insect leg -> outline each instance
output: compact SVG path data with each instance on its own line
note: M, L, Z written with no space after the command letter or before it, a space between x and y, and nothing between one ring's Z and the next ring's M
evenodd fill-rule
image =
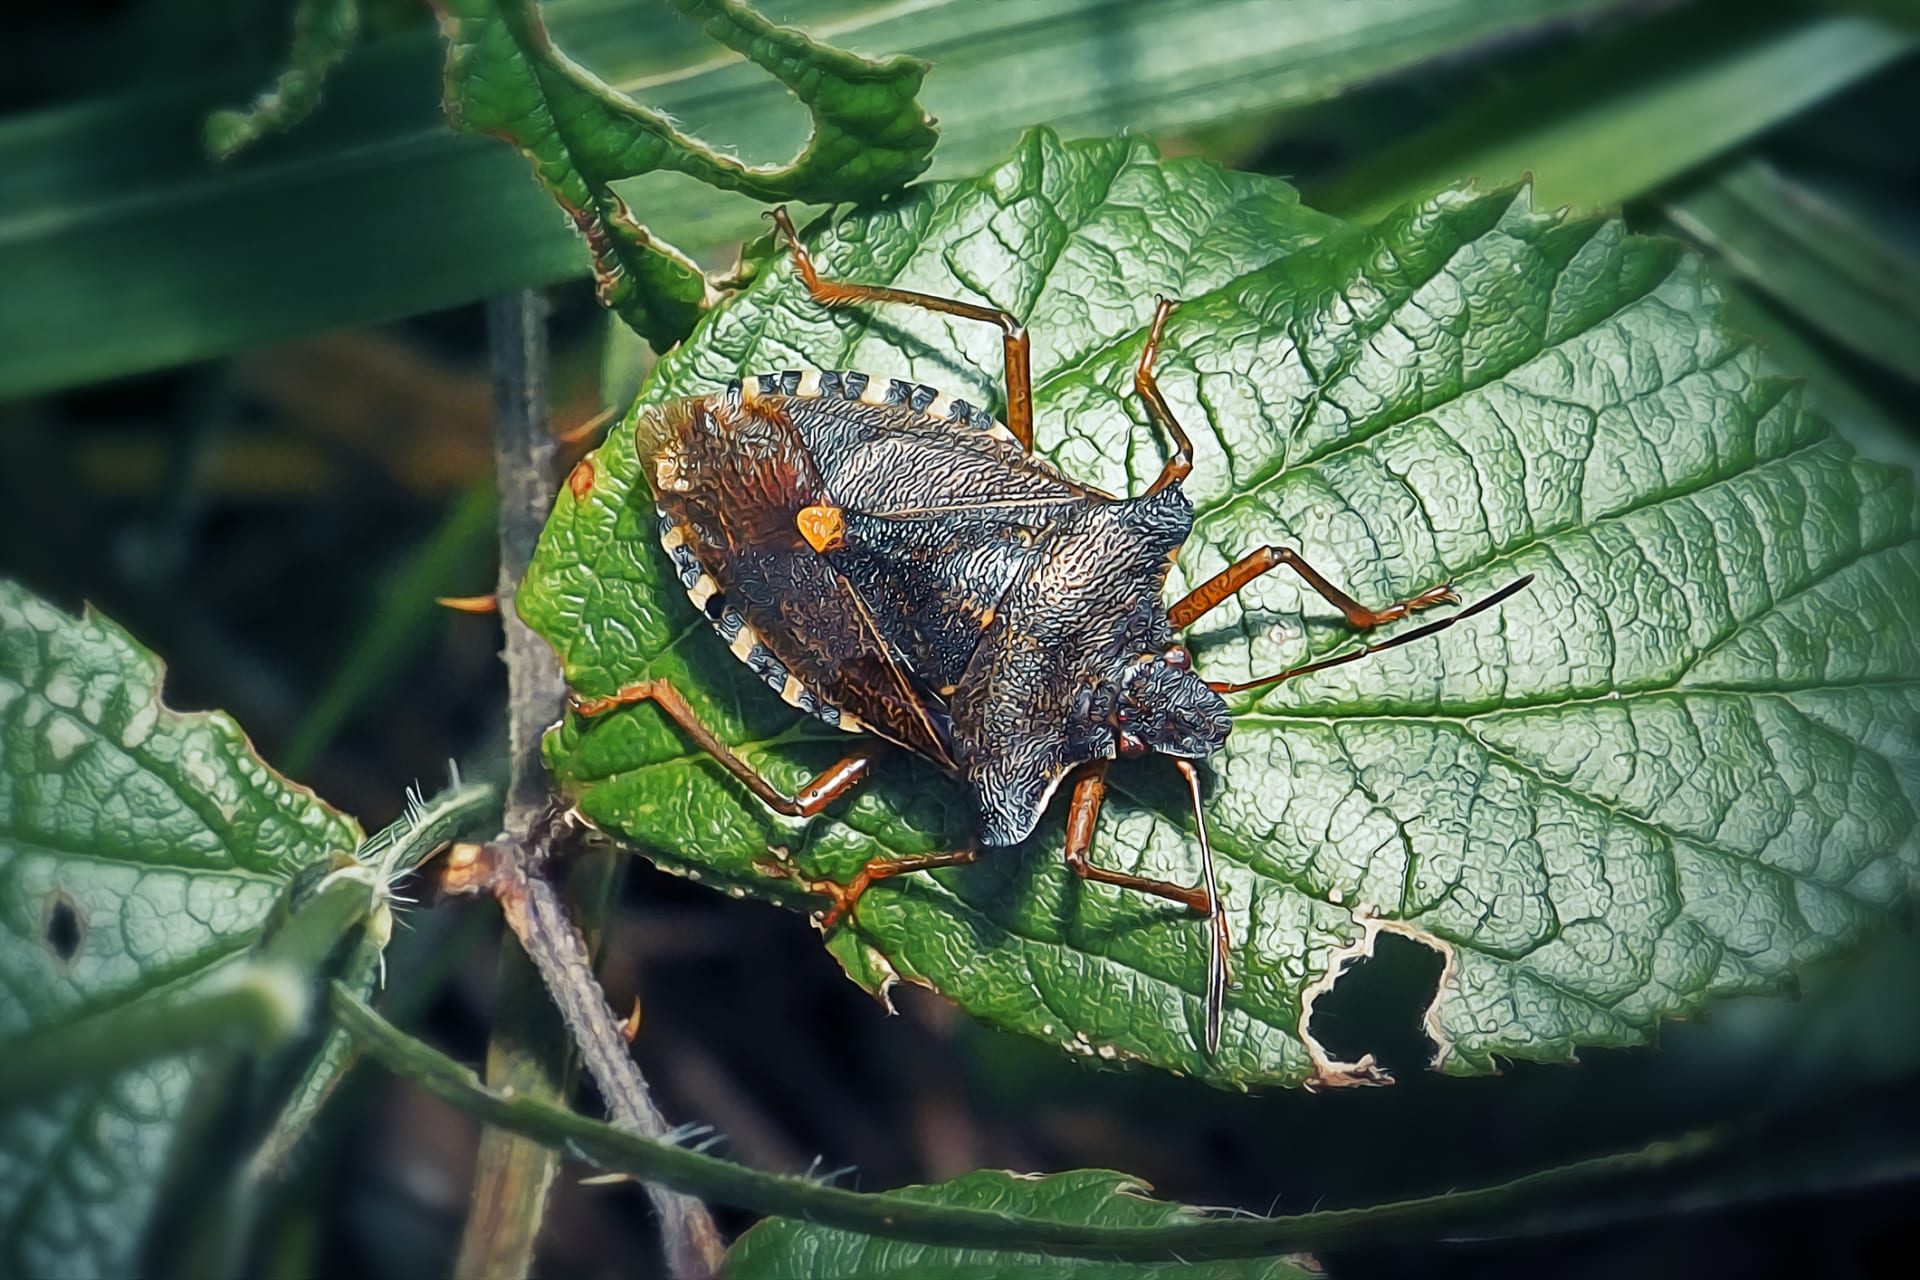
M1170 899L1209 919L1212 926L1206 994L1207 1047L1210 1053L1218 1048L1226 986L1229 979L1227 956L1231 945L1224 911L1220 908L1209 843L1199 801L1197 775L1187 761L1176 760L1192 790L1204 861L1203 883L1190 887L1093 866L1090 857L1098 815L1106 794L1106 760L1087 767L1075 781L1067 822L1064 856L1068 867L1079 877Z
M1090 858L1097 818L1105 797L1107 762L1099 762L1083 770L1075 784L1068 815L1064 855L1068 867L1081 878L1126 888L1173 900L1202 916L1212 915L1212 902L1203 884L1190 887L1116 871L1092 865Z
M1293 570L1318 594L1341 611L1350 625L1359 630L1370 629L1435 605L1459 601L1450 581L1380 610L1366 608L1327 579L1290 548L1270 545L1253 551L1196 588L1169 609L1169 620L1176 629L1184 628L1229 599L1256 578L1282 565Z
M1007 393L1007 427L1029 453L1033 448L1033 423L1029 334L1011 315L997 309L919 292L820 279L808 250L802 244L784 206L768 213L791 248L797 270L814 301L829 308L872 302L905 304L996 325L1003 331Z
M851 755L826 770L791 796L781 792L738 756L701 720L682 695L666 680L653 680L627 687L608 697L574 702L574 710L587 718L623 706L651 701L673 720L694 742L773 810L789 817L811 817L864 781L878 749Z
M1534 575L1528 574L1455 614L1416 628L1386 640L1290 669L1273 675L1239 683L1208 681L1209 687L1221 694L1236 693L1277 684L1296 677L1357 661L1373 654L1435 635L1464 620L1497 605L1530 585Z
M1192 447L1189 439L1171 411L1158 387L1153 371L1166 318L1179 303L1159 296L1149 336L1136 369L1135 386L1146 404L1150 418L1168 434L1174 445L1174 451L1165 464L1161 473L1147 490L1150 495L1185 479L1192 470Z
M810 891L831 897L834 905L821 916L820 924L823 929L830 928L851 913L859 899L872 884L903 874L969 864L977 859L977 850L963 849L948 853L904 856L895 858L876 858L868 861L848 884L844 885L832 880L812 880L795 875L787 868L770 868L795 880Z

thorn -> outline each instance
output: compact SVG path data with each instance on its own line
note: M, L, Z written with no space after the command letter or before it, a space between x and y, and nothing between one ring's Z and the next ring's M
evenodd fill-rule
M625 1040L630 1044L634 1043L641 1025L642 1014L640 1001L636 995L630 1014L622 1023L620 1029Z
M577 1185L584 1187L610 1186L639 1181L630 1174L619 1172L611 1172L580 1178Z
M435 602L444 607L455 611L473 614L490 614L497 613L499 609L497 596L490 594L461 597L450 596L436 597Z
M553 433L553 438L559 443L566 445L574 445L591 438L611 421L618 416L619 410L615 407L609 406L581 423L571 427L558 428Z

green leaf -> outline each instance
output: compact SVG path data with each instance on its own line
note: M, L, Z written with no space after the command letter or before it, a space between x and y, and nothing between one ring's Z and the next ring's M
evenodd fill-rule
M417 868L456 839L499 819L502 798L500 787L489 782L463 782L456 776L447 788L428 800L409 790L402 817L364 842L356 853L359 863L372 869L381 885L389 885ZM254 1169L263 1172L278 1172L311 1128L312 1123L354 1061L351 1039L339 1026L328 1031L273 1124L270 1133L251 1158ZM392 924L391 908L383 894L366 943L341 968L340 981L363 997L375 990L385 969L385 946Z
M345 1039L323 1019L306 1017L303 1006L337 979L362 995L372 993L392 924L382 870L342 852L297 873L237 972L279 977L290 1001L300 1003L279 1043L216 1043L191 1059L193 1083L178 1117L159 1196L140 1231L143 1249L133 1272L144 1275L190 1277L234 1274L253 1228L255 1175L266 1170L260 1160L297 1138L348 1064L338 1047Z
M1864 17L1830 16L1760 24L1758 30L1728 24L1725 9L1685 12L1643 28L1629 28L1590 42L1469 101L1430 127L1373 155L1313 195L1325 207L1358 220L1371 220L1408 201L1474 178L1487 187L1531 179L1538 205L1591 210L1610 208L1669 181L1906 56L1920 45L1913 36Z
M882 990L892 974L935 986L987 1021L1103 1057L1138 1058L1225 1085L1367 1078L1367 1064L1333 1062L1307 1039L1311 998L1384 928L1442 950L1448 967L1429 1020L1442 1070L1484 1073L1498 1056L1564 1060L1581 1044L1629 1045L1713 995L1774 988L1900 910L1920 865L1920 760L1910 714L1920 707L1920 545L1910 476L1856 459L1746 347L1721 333L1699 264L1672 243L1532 211L1523 192L1449 193L1359 229L1302 208L1286 185L1120 141L1064 144L1037 132L1001 167L814 236L816 256L834 276L988 299L1032 324L1039 441L1068 472L1114 492L1137 490L1165 456L1130 387L1155 292L1187 299L1170 321L1160 380L1195 441L1198 522L1171 589L1193 584L1263 542L1289 544L1366 602L1384 603L1452 578L1469 601L1529 572L1531 590L1442 637L1243 699L1209 799L1237 949L1225 1044L1213 1059L1197 1052L1205 946L1194 921L1134 894L1076 882L1058 863L1058 814L1027 850L874 888L837 949ZM780 785L794 786L846 747L754 684L688 607L658 548L628 429L617 431L559 498L520 598L523 616L559 649L571 686L591 697L646 677L671 677L712 726ZM927 770L891 765L859 798L808 824L772 817L648 705L556 728L547 757L587 818L632 840L660 864L735 891L817 906L759 868L774 845L812 876L847 879L868 856L946 848L969 837L965 798ZM999 343L986 328L909 310L822 312L783 267L764 276L660 365L641 403L704 392L741 373L811 364L929 381L981 403L998 400ZM1202 669L1229 680L1280 669L1352 643L1325 605L1275 573L1193 631ZM1190 882L1197 865L1168 769L1118 765L1095 856L1118 868Z
M1833 423L1837 433L1863 455L1913 470L1920 469L1920 441L1904 422L1862 389L1852 372L1842 367L1825 345L1815 342L1797 325L1769 308L1750 290L1735 282L1726 282L1725 322L1732 331L1753 336L1777 366L1790 369L1804 381L1806 404Z
M860 1280L908 1275L956 1280L971 1277L1110 1277L1114 1280L1301 1280L1323 1273L1288 1258L1132 1263L1067 1258L1045 1253L917 1244L864 1235L785 1218L764 1220L741 1237L727 1253L729 1280L771 1280L801 1274ZM1155 1227L1197 1221L1201 1215L1187 1207L1149 1198L1150 1188L1123 1174L1100 1170L1082 1170L1042 1177L982 1169L942 1184L906 1187L891 1194L902 1200L988 1209L1020 1218L1117 1227Z
M785 166L752 168L681 132L667 116L633 102L555 49L534 0L443 0L443 26L448 37L447 89L449 118L467 132L504 137L530 156L542 186L567 211L592 251L601 300L659 349L682 340L714 298L698 266L640 225L612 184L664 169L682 173L722 191L739 191L768 202L864 202L898 189L926 169L937 134L917 98L927 65L902 56L876 62L817 43L795 29L774 25L738 0L671 0L711 36L771 73L806 105L812 126L804 149Z
M221 167L207 164L199 129L208 111L251 90L271 69L190 68L167 87L0 121L0 399L218 355L259 342L426 311L587 274L577 234L506 148L447 131L435 93L438 39L425 32L372 44L340 67L315 118L273 146ZM1270 0L1038 0L985 6L977 0L784 0L776 14L854 48L903 50L933 63L922 101L942 124L935 172L974 174L1003 155L1026 124L1051 123L1072 133L1178 133L1255 113L1325 101L1358 84L1540 26L1635 8L1640 0L1289 0L1288 22L1262 21ZM751 157L787 154L804 142L804 116L784 87L758 69L714 58L710 40L656 0L558 0L543 7L557 44L576 51L609 84L644 92L651 105ZM651 230L694 255L760 231L759 204L668 173L621 186Z
M232 719L218 713L179 714L160 703L160 663L117 626L94 614L71 618L10 583L0 582L0 995L0 1062L36 1039L152 1008L151 1002L198 989L243 959L297 876L357 847L358 827L261 763ZM130 1268L194 1074L191 1055L137 1066L0 1116L0 1270L19 1275L109 1275Z
M1911 381L1920 383L1920 264L1843 207L1758 159L1748 158L1665 200L1665 211L1674 224L1714 254L1716 261L1839 343Z
M294 13L294 37L288 65L278 76L273 85L244 110L221 109L207 119L205 134L206 146L216 159L228 159L267 135L286 131L304 120L319 103L321 89L329 74L353 46L360 29L360 0L299 0Z

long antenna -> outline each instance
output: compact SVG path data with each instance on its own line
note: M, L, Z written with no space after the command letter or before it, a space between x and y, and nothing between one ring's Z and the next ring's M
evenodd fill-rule
M1203 878L1209 907L1210 937L1209 963L1206 990L1206 1016L1205 1043L1209 1056L1217 1053L1221 1039L1225 996L1230 977L1228 962L1231 939L1218 888L1214 861L1201 802L1199 774L1190 761L1175 757L1174 762L1186 778L1190 791L1202 856Z
M1266 687L1294 678L1353 662L1377 653L1435 635L1479 613L1494 607L1529 586L1534 580L1534 574L1528 574L1459 612L1377 643L1366 645L1351 651L1246 682L1207 682L1216 693L1228 694Z

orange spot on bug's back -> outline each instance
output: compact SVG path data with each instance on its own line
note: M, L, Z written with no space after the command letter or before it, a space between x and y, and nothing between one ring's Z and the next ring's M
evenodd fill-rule
M803 538L818 553L824 554L845 546L845 523L843 511L838 507L816 504L801 509L796 516L796 525Z
M584 500L592 490L596 477L595 465L591 459L582 459L572 470L568 479L568 487L576 500Z

